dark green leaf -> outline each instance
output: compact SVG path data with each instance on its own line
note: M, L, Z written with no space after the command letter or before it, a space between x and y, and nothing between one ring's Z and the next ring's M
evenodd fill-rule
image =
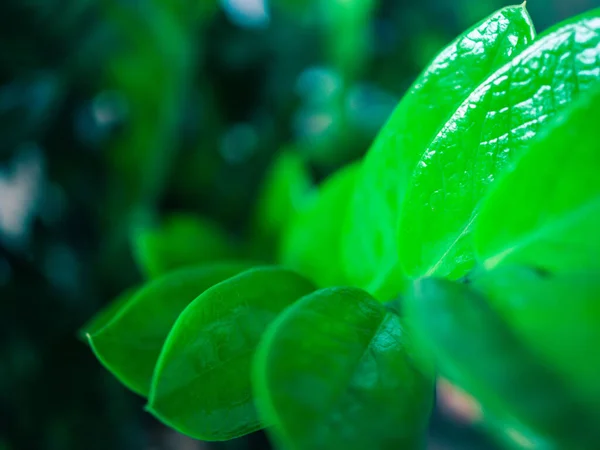
M546 33L512 61L500 69L475 90L450 119L423 155L410 181L412 186L407 195L405 207L402 212L398 249L404 269L408 276L436 275L457 278L465 274L473 265L471 230L477 218L479 202L487 193L492 182L512 167L515 161L527 151L541 126L581 93L595 86L600 78L597 63L600 53L600 8L562 24Z
M212 286L248 268L247 263L232 263L181 269L166 275L147 284L134 295L114 314L114 318L101 328L92 327L87 336L91 346L99 360L124 384L135 392L145 396L149 393L152 376L157 360L166 338L177 318L187 305L199 295Z
M523 6L502 9L464 33L439 54L408 91L381 132L364 160L364 167L358 181L344 235L344 262L353 284L364 288L386 300L394 296L403 286L401 274L398 267L397 242L397 232L400 208L406 192L411 183L411 175L428 145L448 118L468 95L495 70L507 62L532 41L534 33L533 26Z
M478 255L488 269L502 263L516 263L536 266L552 271L594 268L600 269L600 240L597 235L600 228L600 143L597 130L589 124L600 123L600 90L591 95L585 96L557 117L553 123L544 128L526 155L519 161L515 171L502 179L483 203L473 237Z
M266 423L273 424L275 436L282 444L282 448L302 450L357 449L400 449L421 448L431 406L433 389L432 378L424 375L414 367L409 337L398 316L390 312L366 293L355 288L329 288L308 295L289 308L270 326L261 343L254 364L255 393L259 410Z
M275 267L263 267L244 272L209 289L186 308L175 324L166 342L155 371L148 408L160 420L179 431L196 438L206 440L226 440L252 432L262 427L254 406L250 378L250 365L260 338L269 323L285 308L299 298L314 290L313 285L302 277L290 271Z
M138 263L141 269L148 278L155 278L175 269L234 258L238 253L232 242L232 238L214 223L208 220L190 215L177 214L167 217L162 226L137 232L133 239Z

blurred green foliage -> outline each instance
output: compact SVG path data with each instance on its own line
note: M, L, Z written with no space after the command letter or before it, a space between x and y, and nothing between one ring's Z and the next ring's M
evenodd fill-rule
M253 210L267 169L276 154L286 147L305 166L288 180L272 181L290 185L289 198L265 200L264 208L295 207L297 195L341 166L361 156L409 83L442 45L505 2L356 0L348 1L304 0L252 1L253 8L241 8L244 2L199 0L3 0L0 5L0 300L0 449L136 449L167 446L163 432L148 415L142 415L139 400L123 390L75 338L76 330L104 304L145 277L165 269L149 261L172 250L152 244L155 233L170 234L173 226L185 228L187 236L212 236L207 253L238 252L267 260L272 256L273 223L254 224ZM596 0L532 2L530 9L540 28L596 5ZM258 436L226 444L239 449L265 445ZM237 243L261 234L260 247L249 249Z

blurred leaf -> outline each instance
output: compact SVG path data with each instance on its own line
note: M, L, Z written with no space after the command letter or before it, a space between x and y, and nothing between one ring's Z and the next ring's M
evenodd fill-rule
M476 86L488 77L491 72L506 62L531 42L534 32L530 19L523 7L512 7L502 9L464 33L439 54L411 87L382 130L365 158L362 172L358 180L344 232L344 262L352 284L365 288L372 293L387 300L402 288L402 276L398 266L397 243L397 230L399 215L406 191L411 184L411 174L416 168L419 159L444 122Z
M114 315L114 319L100 329L93 327L87 336L93 351L102 364L118 378L127 387L140 395L148 396L153 372L165 340L177 318L188 304L210 287L246 269L249 264L239 263L224 263L177 270L150 282L137 291ZM102 312L99 321L103 321ZM118 302L123 301L121 297Z
M282 237L280 251L280 261L306 275L320 287L346 284L346 280L341 259L341 228L346 217L349 200L353 191L357 174L360 166L357 162L343 168L329 177L315 191L312 199L290 220L289 224Z
M576 97L598 83L600 76L595 66L600 53L600 9L564 23L541 36L527 49L489 78L470 95L449 120L421 158L410 180L411 188L407 193L398 234L399 244L398 250L403 268L408 276L436 275L457 278L465 274L473 265L474 258L471 240L471 229L476 220L480 201L488 192L490 184L513 166L516 160L529 150L532 141L542 125Z
M597 181L600 170L600 145L597 132L590 124L600 120L600 89L591 95L583 95L581 99L560 114L542 130L526 154L519 160L515 170L502 179L493 189L489 197L483 202L473 237L478 256L487 268L506 263L515 263L531 265L551 271L580 268L600 268L600 241L597 236L600 225L600 186Z
M425 342L436 358L442 374L448 376L480 401L484 409L496 417L505 429L513 428L533 442L535 448L587 448L587 443L598 441L597 406L577 394L574 384L548 364L548 360L512 330L512 323L506 321L487 303L484 294L464 285L445 280L423 279L415 283L406 305L409 324L418 331L417 337ZM546 287L542 292L553 297L538 296L535 292L538 284L527 282L522 291L518 284L511 288L511 293L521 290L516 304L525 307L524 316L520 321L533 325L532 314L543 314L544 300L557 304L565 300L561 293ZM552 334L552 329L545 329L544 336ZM547 317L557 319L557 315L551 312ZM571 323L567 326L577 327L578 323ZM531 307L525 306L531 300Z
M183 433L195 438L205 440L225 440L246 434L261 428L254 405L250 382L250 365L258 342L268 324L285 308L299 298L314 290L312 284L297 274L277 267L264 267L248 270L209 289L188 306L177 320L164 346L155 371L147 409L166 424Z
M147 220L145 216L152 215L155 205L161 194L180 144L178 131L181 124L184 101L189 90L194 63L191 42L191 25L188 18L181 13L181 5L176 2L153 1L149 2L111 2L107 8L107 16L118 30L122 49L109 63L106 76L108 86L124 95L127 102L130 121L110 150L109 160L116 180L111 198L112 214L108 215L120 227L124 211L129 216L125 226L130 226L130 221Z
M276 157L264 179L257 201L253 225L255 238L261 244L274 246L288 223L302 208L308 197L308 194L313 183L306 163L298 153L292 150L285 150Z
M214 261L231 259L240 256L240 251L232 241L232 237L227 235L218 225L204 218L183 214L172 214L166 218L163 224L159 228L141 230L134 234L134 246L138 264L145 275L149 278L155 278L178 268L193 266Z
M273 432L284 448L293 448L298 450L390 448L414 449L423 447L433 391L432 374L426 376L415 369L410 356L410 343L398 316L389 312L366 293L353 288L329 288L308 295L289 308L270 326L261 343L254 362L254 382L258 408L265 422L274 426Z
M537 270L509 267L498 268L490 272L486 272L474 279L473 286L485 294L491 306L513 330L523 343L542 358L544 362L563 377L571 390L578 393L582 399L600 409L600 385L597 380L600 369L600 352L590 351L589 344L600 342L600 280L596 271L574 269L557 275L543 275Z

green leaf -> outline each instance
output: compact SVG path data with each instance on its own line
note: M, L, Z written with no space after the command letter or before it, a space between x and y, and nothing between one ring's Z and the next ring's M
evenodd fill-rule
M165 219L164 223L159 227L138 231L134 236L134 245L136 258L141 269L148 278L155 278L178 268L194 266L204 263L235 258L239 253L232 243L232 238L214 223L204 218L183 214L173 214Z
M204 440L226 440L252 432L262 427L254 407L250 378L251 362L260 338L269 323L285 308L299 298L314 290L314 286L302 277L290 271L275 267L261 267L244 272L209 289L188 306L176 322L165 344L156 368L149 399L148 410L166 424L187 435Z
M559 115L552 124L543 129L529 151L519 162L515 170L503 178L494 188L483 204L473 236L475 246L479 259L489 268L506 263L515 263L531 265L551 271L570 270L577 268L600 268L600 240L597 235L600 228L600 185L597 180L600 169L600 144L597 131L591 124L600 122L600 89L591 95L586 96Z
M600 280L598 271L569 271L554 275L542 274L537 270L525 269L509 266L496 269L479 276L473 281L474 287L485 294L489 303L525 345L538 354L542 360L569 382L569 386L590 404L595 404L600 412L600 385L597 380L600 369L600 352L590 349L590 344L600 342Z
M518 6L502 9L464 33L439 54L411 87L382 130L364 160L364 166L358 181L344 232L344 264L353 284L364 288L385 300L394 296L403 286L401 274L398 267L397 242L397 231L400 211L405 194L411 182L411 175L425 150L445 122L468 95L496 69L506 63L533 40L534 32L532 23L524 7Z
M274 245L292 217L303 207L313 183L306 163L297 151L285 150L278 156L267 173L259 194L253 224L255 237L261 244Z
M269 328L262 340L255 358L253 373L257 406L265 422L274 425L273 433L283 448L302 450L355 449L401 449L422 448L432 401L433 378L418 371L413 364L409 337L399 318L363 291L352 288L329 288L308 295L286 310Z
M230 263L181 269L154 280L144 286L125 302L106 325L100 328L94 327L88 331L87 338L95 354L102 364L118 378L122 383L135 392L144 396L148 395L155 366L166 338L178 316L192 300L212 286L248 268L247 263ZM124 301L118 298L117 302Z
M79 332L79 337L87 341L87 335L95 335L110 322L120 312L123 307L131 298L135 294L139 288L135 287L126 290L97 313L86 323L81 328Z
M350 198L360 166L357 162L343 168L335 173L323 182L307 205L292 219L283 236L280 249L280 262L304 274L312 280L320 287L346 284L341 254L341 228L346 216Z
M537 133L548 120L580 94L598 83L600 76L597 65L600 52L600 8L564 23L544 34L528 48L499 70L476 89L449 120L423 155L411 179L411 185L402 214L399 232L399 252L405 272L411 277L434 275L458 278L473 266L473 252L471 238L471 229L476 220L480 201L487 193L492 182L512 168L516 160L528 150Z
M481 402L484 410L488 410L507 427L514 427L536 444L535 448L544 448L550 442L563 443L557 448L588 448L585 442L598 442L597 410L591 408L589 402L580 396L572 383L550 365L547 360L527 343L513 330L510 322L506 322L487 302L484 294L467 286L446 280L423 279L416 282L406 305L408 323L418 331L417 337L434 353L442 374L452 379ZM528 301L533 298L531 289L523 290L521 299ZM542 295L534 301L539 312L543 311ZM554 295L556 302L565 298ZM517 291L517 284L511 292Z

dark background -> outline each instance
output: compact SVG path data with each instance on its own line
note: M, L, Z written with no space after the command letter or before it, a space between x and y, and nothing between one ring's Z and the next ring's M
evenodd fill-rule
M463 30L508 3L500 0L221 0L1 0L0 5L0 450L141 449L267 449L263 434L211 446L176 435L143 412L143 401L123 387L98 363L76 334L81 325L119 292L142 280L129 240L132 225L156 223L173 212L200 216L218 225L234 245L248 239L251 217L260 182L273 156L283 149L300 154L310 165L314 180L319 180L342 165L361 156L404 91L433 55ZM478 412L442 386L439 390L441 403L432 420L430 449L493 448L472 425ZM600 0L530 0L528 7L539 31L572 15L600 5Z

